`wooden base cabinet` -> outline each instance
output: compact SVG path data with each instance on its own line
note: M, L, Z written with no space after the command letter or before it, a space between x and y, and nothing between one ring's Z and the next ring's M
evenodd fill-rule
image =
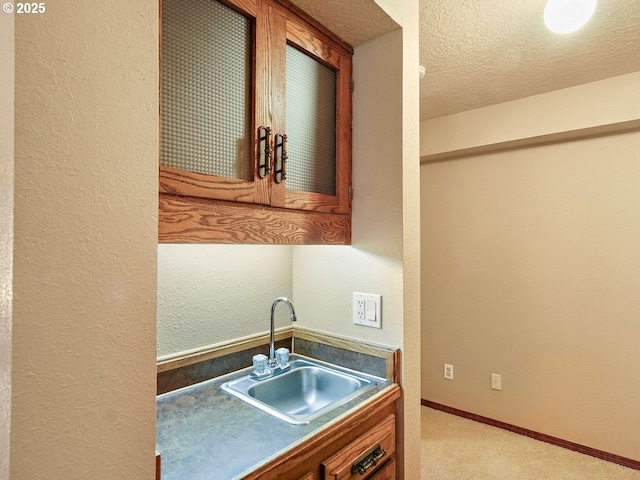
M342 449L333 456L322 463L323 480L353 480L367 478L371 478L373 473L378 471L390 461L395 453L395 416L393 414Z
M396 457L396 410L395 403L401 394L400 386L394 385L370 403L321 432L308 441L300 445L246 477L246 480L395 480L397 464Z

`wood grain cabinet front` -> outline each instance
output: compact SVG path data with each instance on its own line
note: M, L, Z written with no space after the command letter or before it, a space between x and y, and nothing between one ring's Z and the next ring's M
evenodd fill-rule
M316 479L315 475L311 472L303 476L298 479L299 480L314 480Z
M396 462L395 458L391 458L391 459L377 470L375 472L372 476L368 477L367 480L396 480Z
M395 415L389 415L386 419L349 444L334 455L322 463L323 480L352 480L368 478L376 478L377 472L384 468L389 472L393 471L391 467L386 468L388 463L392 462L395 457ZM383 476L378 478L390 478L395 479L395 472L393 476Z
M351 188L352 48L285 0L162 0L159 198L159 241L163 243L266 243L289 244L350 244Z

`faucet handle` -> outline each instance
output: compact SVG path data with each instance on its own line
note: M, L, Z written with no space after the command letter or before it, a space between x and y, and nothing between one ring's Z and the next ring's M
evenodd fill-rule
M263 354L258 354L253 356L253 370L252 374L257 377L262 377L270 374L271 370L268 366L268 357Z
M282 348L277 349L275 353L276 357L276 362L278 367L283 370L289 366L289 358L290 350L284 347L280 347Z

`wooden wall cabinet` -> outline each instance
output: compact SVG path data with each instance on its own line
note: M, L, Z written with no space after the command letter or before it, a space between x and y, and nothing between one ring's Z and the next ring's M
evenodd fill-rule
M349 244L351 235L351 132L352 49L306 15L283 0L163 0L162 11L161 66L161 154L159 172L159 242L166 243ZM246 83L246 105L240 114L239 128L245 131L241 134L230 133L230 149L237 135L237 153L218 148L220 129L225 130L224 120L208 117L210 107L229 114L225 101L239 103L225 97L225 82L235 86L235 81L220 74L218 66L228 63L223 59L210 60L206 49L221 50L203 29L212 28L210 37L215 37L216 28L195 22L204 14L218 16L207 8L214 8L240 22L250 45L244 47L245 57L237 68ZM193 164L221 161L231 168L212 172ZM208 101L207 87L219 95ZM317 90L327 85L329 94ZM291 97L299 90L305 97ZM222 36L220 42L226 42L228 36ZM290 153L284 156L284 145Z

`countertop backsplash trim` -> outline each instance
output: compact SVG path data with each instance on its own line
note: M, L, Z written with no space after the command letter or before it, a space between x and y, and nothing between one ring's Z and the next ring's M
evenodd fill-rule
M157 358L157 372L159 373L184 366L202 362L210 359L217 358L256 347L262 346L268 343L269 333L265 332L221 343L210 345L187 351L161 357ZM293 335L293 330L291 326L276 329L275 334L276 341L290 339Z
M320 332L292 327L276 331L276 348L285 347L295 353L380 377L398 383L399 359L400 350L390 347L370 344L353 339L348 339ZM169 358L158 359L157 390L158 395L194 384L250 366L254 354L264 353L268 343L268 333L216 346L209 346Z

